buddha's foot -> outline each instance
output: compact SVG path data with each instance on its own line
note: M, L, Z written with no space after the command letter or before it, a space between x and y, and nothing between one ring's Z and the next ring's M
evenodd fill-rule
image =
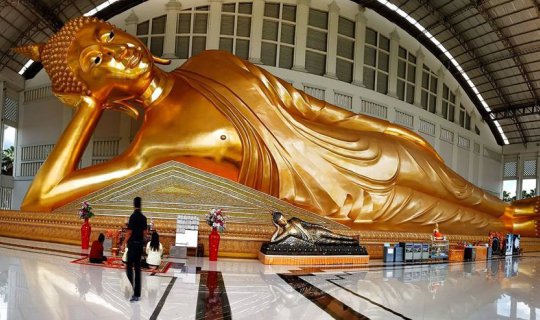
M513 225L513 233L528 237L540 237L540 217L535 217L531 219L526 221L514 222Z

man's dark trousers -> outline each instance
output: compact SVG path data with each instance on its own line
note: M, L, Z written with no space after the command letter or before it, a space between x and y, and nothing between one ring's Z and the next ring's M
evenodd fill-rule
M128 257L127 266L126 270L127 276L134 289L134 297L141 297L141 261L143 249L143 245L142 241L128 241ZM135 269L135 279L133 279L133 269Z

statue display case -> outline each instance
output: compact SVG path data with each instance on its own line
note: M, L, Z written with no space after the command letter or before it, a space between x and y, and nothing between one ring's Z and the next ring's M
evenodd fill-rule
M437 240L433 239L432 242L431 247L430 258L433 259L444 259L444 260L448 259L449 255L449 241L445 239L446 240Z

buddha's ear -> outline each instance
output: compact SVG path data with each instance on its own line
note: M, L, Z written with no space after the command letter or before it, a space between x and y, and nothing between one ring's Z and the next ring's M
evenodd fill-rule
M41 61L41 53L45 44L41 43L34 43L36 44L32 44L24 46L19 47L11 48L11 50L21 54L33 60L34 61Z

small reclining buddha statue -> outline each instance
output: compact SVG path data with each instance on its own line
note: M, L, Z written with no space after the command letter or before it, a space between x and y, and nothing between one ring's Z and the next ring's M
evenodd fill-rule
M275 211L272 215L273 224L276 226L276 230L273 235L270 242L273 243L278 243L285 240L290 237L296 238L302 240L311 245L345 245L349 246L354 245L359 245L359 241L357 237L353 237L337 234L322 226L304 221L294 217L288 220L285 217L281 212Z
M76 109L74 116L29 188L21 208L27 211L50 211L108 185L170 160L175 160L240 183L356 229L375 230L430 232L430 226L437 222L452 234L486 234L492 230L507 230L529 236L538 236L537 220L539 216L534 204L512 207L468 182L446 166L434 149L417 134L387 121L353 113L310 96L261 68L223 51L205 51L189 59L173 72L164 72L155 65L169 62L153 56L136 37L96 18L80 17L70 21L44 44L34 44L14 49L41 63L50 77L54 94L66 104ZM142 125L131 144L122 154L107 162L78 170L77 166L103 112L107 109L123 111L138 117L136 105L145 110Z

